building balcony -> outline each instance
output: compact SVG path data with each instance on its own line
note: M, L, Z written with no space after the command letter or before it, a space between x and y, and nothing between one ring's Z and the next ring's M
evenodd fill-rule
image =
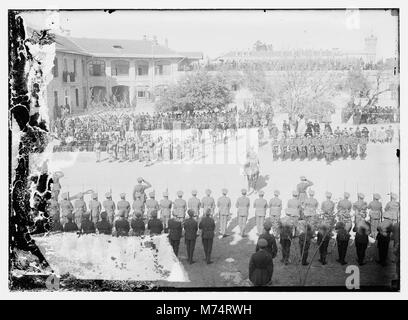
M76 74L73 72L64 71L62 75L62 79L64 83L69 83L76 82L77 78Z

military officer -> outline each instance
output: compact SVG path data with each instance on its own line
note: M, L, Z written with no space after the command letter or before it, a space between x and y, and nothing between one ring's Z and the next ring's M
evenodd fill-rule
M250 199L246 196L247 192L247 190L242 188L241 192L242 196L237 199L236 204L237 211L238 223L240 229L240 233L243 238L245 235L245 229L247 221L249 211L250 203Z
M353 204L353 208L355 217L355 225L357 226L361 220L365 220L367 212L367 204L364 200L364 194L360 193L357 194L358 200Z
M272 229L272 224L270 220L266 220L264 223L263 228L263 233L259 236L258 240L260 239L264 239L267 241L268 245L265 249L271 254L272 258L275 258L277 254L278 250L276 242L274 235L270 233L271 227ZM260 249L257 245L256 250L257 251Z
M258 194L259 194L259 198L254 201L255 214L257 230L257 234L260 235L263 231L263 227L265 220L266 213L268 206L268 202L264 198L264 191L260 190Z
M204 248L205 258L207 264L211 264L212 263L211 259L211 255L213 243L213 239L215 234L215 223L213 218L211 216L211 212L209 208L205 213L205 215L201 220L199 224L199 228L201 231L201 235L203 247Z
M89 203L89 207L91 215L90 217L92 222L95 223L97 223L100 219L100 214L102 207L101 203L98 200L98 195L97 193L93 193L92 195L92 199Z
M302 210L304 207L304 203L307 198L307 193L306 193L308 188L314 184L304 176L301 176L300 178L301 182L297 185L296 189L299 195L298 197L300 204L301 202Z
M102 205L108 216L108 219L111 224L113 224L115 218L115 214L116 206L113 200L112 201L112 196L110 192L108 192L105 194L106 200L102 202L104 203Z
M398 201L397 202L398 197L396 193L391 193L390 196L390 200L386 205L384 209L383 219L389 220L394 224L396 224L399 220L400 205Z
M137 180L138 184L134 187L133 193L133 197L135 201L135 194L138 192L142 194L142 199L145 203L146 199L146 197L145 190L151 187L152 185L141 177L140 176Z
M257 246L259 250L253 254L250 259L249 266L249 278L251 282L254 286L265 286L271 283L272 279L273 271L273 260L271 255L266 249L268 245L268 241L262 238L257 241Z
M325 197L326 195L326 199L324 202L323 201L321 206L323 222L324 220L331 229L334 225L335 220L334 217L334 213L335 203L331 200L332 194L331 192L326 192Z
M61 225L62 223L63 227L68 220L67 219L68 214L70 214L72 215L74 208L71 202L68 197L68 193L63 193L62 195L62 199L60 203L61 215Z
M138 214L136 213L141 213L142 217L144 216L145 206L145 204L143 200L143 196L140 192L136 192L134 196L135 196L135 200L133 202L132 207L134 215Z
M373 201L371 201L368 205L369 215L370 219L371 233L372 237L375 239L377 234L377 230L379 225L381 221L382 213L382 203L379 201L381 197L378 193L374 193L373 196Z
M164 228L164 232L167 233L168 231L168 222L170 218L171 214L172 205L172 201L168 199L168 192L166 191L164 192L163 193L163 198L160 202L160 219L162 220Z
M227 223L228 219L231 214L231 199L227 196L228 190L224 188L223 190L222 188L222 195L217 201L217 206L219 211L220 223L220 233L222 237L224 237L228 235L226 233L227 229Z
M198 219L200 214L201 203L200 199L197 198L197 190L193 190L192 193L192 197L188 200L187 204L187 208L193 210L195 213L195 218Z
M292 192L292 199L289 199L287 203L286 215L290 218L295 229L297 225L300 215L301 204L298 198L298 194L299 195L297 190L296 190Z
M278 232L279 222L281 214L282 208L282 200L279 198L280 192L279 190L275 190L274 193L274 198L272 198L269 202L270 214L270 218L272 225L272 231L275 236L278 236Z
M206 196L202 198L202 201L201 201L203 209L203 212L206 212L208 208L209 209L211 210L211 214L214 215L215 205L215 201L213 197L211 197L211 190L209 189L205 190Z
M80 227L82 221L82 217L83 215L87 210L86 204L84 200L84 195L81 191L78 196L80 198L76 200L75 200L74 204L75 214L74 212L75 220L76 224Z
M177 198L173 203L173 216L175 216L179 221L183 222L185 218L185 216L187 205L186 201L183 198L182 200L183 195L183 191L178 191L177 194Z
M121 201L120 199L117 203L117 210L119 211L124 210L126 219L129 219L130 212L131 208L130 204L126 199L126 195L125 193L121 193L120 195Z
M348 192L344 192L344 198L338 202L337 206L338 218L339 221L344 223L344 227L347 232L351 231L352 226L351 213L352 204L350 200L349 199L350 195Z
M151 212L156 211L160 209L160 206L158 202L155 198L155 192L153 191L152 190L149 194L149 200L148 198L145 204L147 213L147 219L149 220L151 216Z
M309 198L306 199L304 203L304 216L305 220L312 228L312 230L315 230L317 226L317 209L319 205L318 201L314 198L315 193L314 190L309 190Z

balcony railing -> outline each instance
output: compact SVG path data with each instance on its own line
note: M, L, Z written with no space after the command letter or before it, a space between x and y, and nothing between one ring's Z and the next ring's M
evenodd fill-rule
M64 71L62 75L63 82L75 82L76 78L76 74L73 72Z

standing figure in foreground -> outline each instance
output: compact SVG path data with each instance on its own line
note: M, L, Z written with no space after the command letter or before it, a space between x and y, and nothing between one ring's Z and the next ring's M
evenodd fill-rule
M358 264L361 266L365 264L364 260L365 258L366 251L369 241L368 232L369 234L369 227L367 223L363 220L361 220L355 227L356 231L355 240L355 244Z
M163 223L164 231L166 234L168 231L168 222L170 218L172 205L172 201L168 199L168 192L166 191L164 192L163 193L163 198L160 202L160 219L161 219Z
M194 213L192 210L188 210L188 214L189 218L184 221L184 225L185 235L184 234L187 252L188 260L190 264L194 264L193 257L196 241L198 228L198 224L196 220L194 218Z
M228 219L231 213L230 211L231 207L231 199L227 196L228 190L224 188L223 190L222 188L222 196L217 200L217 204L219 212L220 222L220 233L222 237L226 237L227 225Z
M240 230L240 234L243 238L245 235L245 229L249 212L250 200L246 195L247 194L247 190L242 188L241 192L242 196L237 199L236 203L237 213L238 223Z
M214 220L211 216L211 210L208 209L205 213L205 215L201 220L199 224L199 229L201 230L201 234L203 246L205 254L205 259L207 264L211 264L212 263L211 259L211 255L213 243L213 239L215 234L215 224Z
M281 263L282 261L285 265L289 265L290 249L293 236L293 231L294 229L292 221L287 215L286 217L284 217L280 220L279 229L280 242L282 249L282 258Z
M115 218L115 214L116 206L113 200L112 201L112 196L110 192L109 192L105 194L106 199L103 203L102 205L108 216L108 218L111 224L113 224Z
M336 239L338 250L338 254L339 258L336 260L342 265L346 265L347 263L345 260L349 243L350 235L345 223L341 221L340 221L336 223L335 229L337 234Z
M276 236L278 236L279 222L281 214L282 208L282 200L279 198L280 192L279 190L275 190L274 193L274 198L272 198L269 202L270 214L270 218L272 225L272 233Z
M259 250L253 254L250 259L249 266L249 278L254 286L264 286L270 284L272 279L273 271L273 260L271 255L266 249L268 244L266 239L260 238L257 243Z
M260 235L263 231L263 226L265 221L266 211L268 207L268 203L267 202L264 198L264 191L260 190L259 193L259 198L254 200L254 204L256 221L257 231L257 235Z
M320 259L318 260L323 264L321 265L326 265L327 263L326 259L327 257L327 252L328 246L330 241L331 233L330 227L327 222L324 222L320 224L317 237L317 243L319 246Z

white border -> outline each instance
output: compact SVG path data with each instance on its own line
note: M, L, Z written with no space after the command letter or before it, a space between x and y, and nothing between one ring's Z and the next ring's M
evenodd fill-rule
M305 1L281 0L272 2L255 0L249 1L236 0L232 1L218 0L194 1L180 0L166 1L162 0L150 1L125 1L121 0L111 1L103 0L95 1L73 0L68 1L52 0L31 1L27 0L7 0L1 2L1 41L3 45L1 49L1 67L0 71L2 95L1 112L1 150L7 150L8 142L8 114L7 110L8 102L8 91L7 87L8 79L8 26L7 9L59 9L130 8L160 9L167 8L171 9L184 8L278 8L400 8L400 53L401 61L401 124L408 124L407 113L407 65L405 60L408 55L406 38L408 40L407 27L407 1L400 0L380 1L329 1L317 0ZM0 267L0 298L5 299L115 299L123 300L132 299L144 300L169 299L183 300L187 298L195 300L218 299L235 300L272 299L276 300L321 299L379 299L383 300L394 299L406 299L408 295L408 276L407 259L408 255L407 234L401 233L402 248L401 257L401 274L401 293L365 293L361 292L329 293L315 293L311 295L307 293L263 292L254 293L242 292L201 292L115 293L65 292L21 292L17 293L8 291L8 182L8 158L4 156L0 158L1 164L0 202L2 206L0 226L1 226ZM401 157L401 209L402 215L406 215L407 185L407 164L403 151ZM401 125L401 145L406 145L407 128ZM408 230L407 219L402 218L401 230Z

